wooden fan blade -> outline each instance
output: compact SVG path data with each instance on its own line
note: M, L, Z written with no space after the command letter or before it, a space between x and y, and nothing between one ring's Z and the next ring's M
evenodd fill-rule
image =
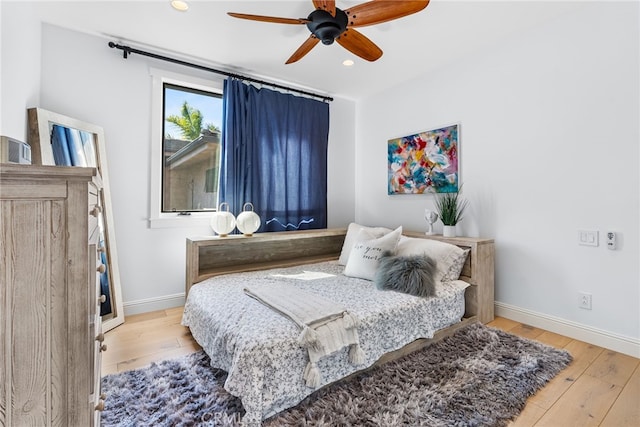
M290 64L299 60L307 54L319 41L319 39L313 35L310 36L294 53L286 62L286 64Z
M308 19L296 18L288 18L274 17L258 15L244 14L240 13L228 12L228 15L237 18L258 21L275 23L286 24L305 24L310 21Z
M368 61L374 61L380 58L383 53L381 49L369 39L361 33L353 29L347 29L344 33L339 36L336 40L340 45L354 54Z
M349 20L348 27L359 27L372 25L396 19L421 11L429 4L429 0L416 0L400 1L379 0L375 0L360 4L345 10Z
M336 11L335 0L312 0L313 3L315 8L318 9L324 10L328 12L334 17L336 16Z

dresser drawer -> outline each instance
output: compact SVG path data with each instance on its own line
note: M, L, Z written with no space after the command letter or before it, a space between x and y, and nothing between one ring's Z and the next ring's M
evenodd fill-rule
M92 393L91 403L94 409L94 425L99 426L100 415L104 407L106 397L101 390L102 351L106 351L106 345L104 342L104 334L102 330L102 325L101 318L98 314L95 318L95 338L93 347L94 349L93 359L91 367L93 374Z
M101 218L101 208L96 198L94 203L89 203L88 210L88 237L89 241L94 241L98 239L99 231L99 222Z

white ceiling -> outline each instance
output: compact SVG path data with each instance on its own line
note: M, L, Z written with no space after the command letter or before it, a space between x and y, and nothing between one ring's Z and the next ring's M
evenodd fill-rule
M67 2L49 1L33 3L43 21L79 31L109 36L113 41L169 56L175 56L205 65L234 71L276 82L285 82L322 93L356 99L413 78L464 56L478 53L498 42L582 6L584 2L504 1L480 1L432 0L428 7L417 14L374 26L358 28L385 52L378 61L368 62L353 55L336 43L329 46L319 44L296 64L284 65L287 59L309 35L306 26L268 23L237 19L227 16L227 11L281 17L304 18L314 9L311 0L264 1L190 0L188 12L179 12L171 9L169 0L141 0L135 1L75 1ZM337 0L337 6L345 10L366 0ZM342 60L352 58L356 64L348 68L342 65Z

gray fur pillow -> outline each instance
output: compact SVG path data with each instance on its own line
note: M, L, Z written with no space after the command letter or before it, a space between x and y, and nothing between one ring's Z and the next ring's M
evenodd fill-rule
M435 295L435 281L434 276L437 270L437 265L435 260L428 256L424 255L394 256L389 252L385 252L380 259L378 268L375 275L374 280L377 288L381 290L391 290L421 297L430 297Z

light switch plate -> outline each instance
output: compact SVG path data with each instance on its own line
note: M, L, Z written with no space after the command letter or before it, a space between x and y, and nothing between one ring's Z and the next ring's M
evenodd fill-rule
M593 246L597 247L599 244L599 232L596 230L579 230L578 237L578 241L579 245L589 246Z

